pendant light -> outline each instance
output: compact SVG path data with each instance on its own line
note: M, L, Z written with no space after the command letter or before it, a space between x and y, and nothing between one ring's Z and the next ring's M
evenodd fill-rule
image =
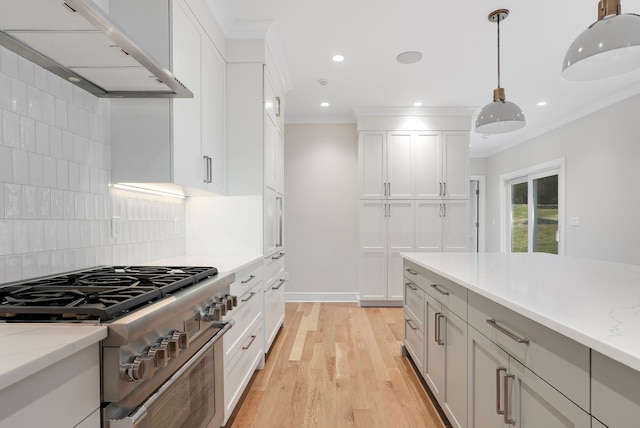
M569 48L565 56L563 64L562 78L567 80L576 81L594 80L614 76L628 72L640 67L640 16L635 14L621 14L620 0L600 0L598 4L598 20L579 35Z
M521 108L514 103L505 100L505 89L500 87L500 22L507 18L509 11L506 9L500 9L491 13L488 17L489 21L497 23L498 81L498 86L493 93L493 101L485 106L477 116L475 131L482 134L497 134L515 131L524 127L526 123L524 114Z

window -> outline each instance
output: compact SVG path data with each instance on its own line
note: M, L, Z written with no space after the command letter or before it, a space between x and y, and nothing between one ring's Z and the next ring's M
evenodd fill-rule
M505 229L504 250L508 252L542 252L554 254L563 254L564 245L561 238L563 229L564 181L564 159L502 176L505 190L504 204L505 220Z

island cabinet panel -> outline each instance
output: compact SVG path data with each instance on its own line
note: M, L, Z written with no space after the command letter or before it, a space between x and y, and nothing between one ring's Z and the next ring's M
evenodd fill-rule
M469 292L469 324L498 345L534 373L542 378L586 411L590 409L589 385L590 361L589 348L574 341L526 317L489 300L473 292Z
M636 371L597 352L592 350L592 370L591 375L592 407L591 412L593 416L610 428L617 428L634 427L640 425L640 372Z

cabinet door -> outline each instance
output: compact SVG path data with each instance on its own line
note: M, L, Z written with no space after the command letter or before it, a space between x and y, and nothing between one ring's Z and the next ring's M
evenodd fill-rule
M502 428L506 427L503 414L503 391L502 387L504 375L507 373L509 360L508 354L473 328L468 328L468 424L469 428L484 428L488 427Z
M443 207L441 201L417 200L415 203L415 250L418 252L441 252L443 243L443 221L442 223Z
M275 118L265 113L264 118L264 162L265 184L272 189L276 190L277 188L278 177L277 173L278 167L277 160L278 156L277 152L278 138L278 130Z
M453 426L462 428L467 427L467 323L443 306L443 318L441 317L441 327L444 344L444 385L442 399L442 406Z
M386 197L385 182L386 184L386 165L387 161L386 154L386 134L383 132L375 132L360 132L359 137L359 148L358 152L359 160L359 191L360 199L382 199Z
M284 195L284 136L280 127L278 127L276 131L276 188L279 193Z
M467 252L470 245L469 224L469 202L466 200L448 200L443 203L442 230L442 250L445 252Z
M270 187L266 187L264 191L264 250L266 255L270 254L277 250L278 240L278 199L276 191Z
M591 414L612 428L637 426L640 419L640 394L639 390L640 380L640 372L622 364L594 350L591 350Z
M469 137L468 132L445 132L443 136L443 180L446 186L444 197L448 199L469 199Z
M426 349L424 369L424 377L429 387L436 398L441 402L443 394L443 375L444 353L444 341L442 335L442 320L443 316L441 303L425 293L425 343Z
M388 194L389 198L398 199L409 199L413 198L413 185L412 142L413 138L412 133L389 132L387 140L387 170Z
M388 208L388 234L387 238L388 248L388 261L387 300L402 300L404 287L403 276L403 259L400 255L401 252L410 252L414 251L414 231L413 227L414 223L414 205L413 201L390 201Z
M280 327L284 320L284 296L286 280L281 276L279 279L272 283L265 286L265 308L264 312L265 320L265 353L267 353L274 340Z
M437 199L441 198L442 186L442 167L441 134L437 132L417 132L414 137L413 152L414 190L415 197L419 199Z
M172 13L173 37L172 62L174 75L180 76L181 80L194 94L194 98L173 98L173 180L181 184L192 187L203 188L206 171L206 161L202 158L201 145L202 137L201 114L201 38L197 23L183 1L174 1Z
M542 427L549 428L562 428L566 427L579 428L591 428L591 416L547 383L513 358L510 358L510 372L514 376L510 382L508 378L506 384L509 396L508 405L505 410L507 417L514 420L516 426L526 428Z
M225 84L226 64L215 47L206 36L202 36L202 57L202 155L211 157L211 183L205 183L206 188L215 193L224 194L226 190L226 175L225 165L226 161L225 124Z
M386 300L387 296L387 232L386 201L362 201L360 208L360 238L359 287L361 300Z

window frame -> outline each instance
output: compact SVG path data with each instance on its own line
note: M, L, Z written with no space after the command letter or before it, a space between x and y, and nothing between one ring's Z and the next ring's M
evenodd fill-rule
M501 252L506 253L511 253L511 185L526 182L528 183L528 221L529 225L528 240L528 253L532 253L534 236L532 234L534 225L533 212L534 203L533 180L542 178L558 174L558 255L565 255L565 158L560 158L550 161L500 175L501 193L501 223L503 226L501 229Z

